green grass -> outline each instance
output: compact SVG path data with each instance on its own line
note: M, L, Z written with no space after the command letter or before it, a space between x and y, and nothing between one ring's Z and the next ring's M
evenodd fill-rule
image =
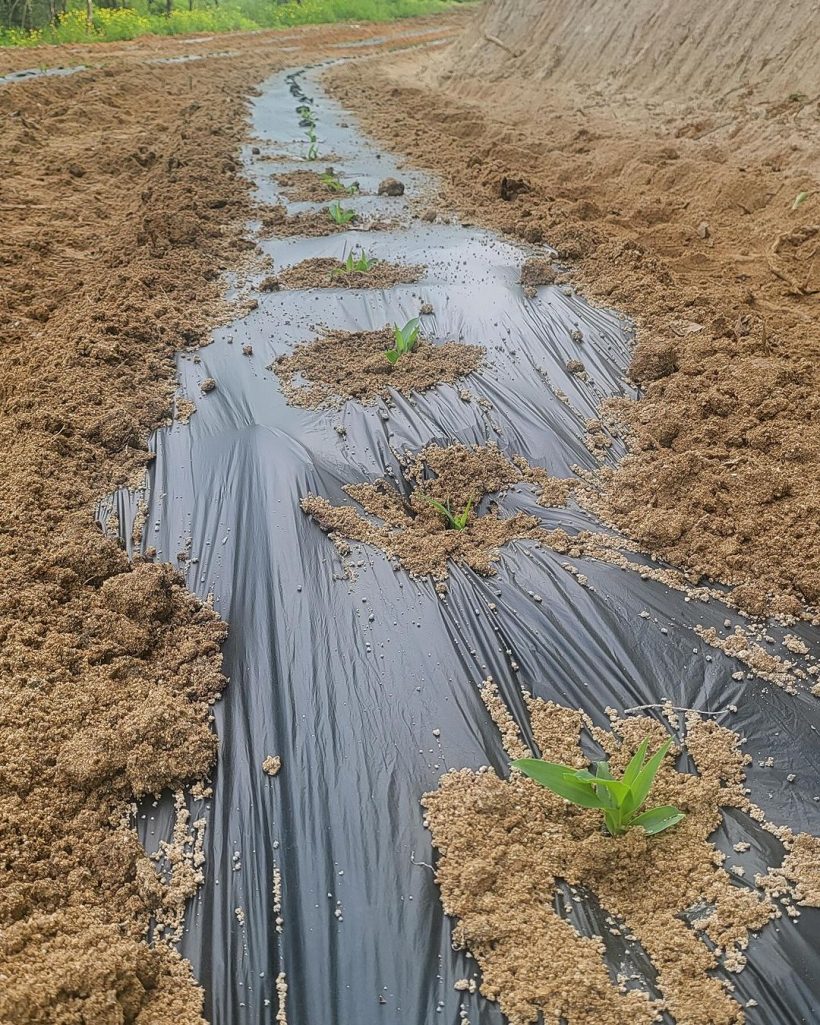
M124 8L95 7L93 29L88 31L84 3L81 9L73 3L57 25L47 25L38 30L27 31L12 27L0 28L0 46L11 46L127 40L147 35L179 35L191 33L280 28L310 24L349 21L385 21L440 12L452 7L460 0L302 0L301 4L294 2L278 3L273 0L238 0L218 6L199 6L189 12L186 1L168 15L150 12L144 0L136 0L133 6ZM203 5L204 0L194 0Z

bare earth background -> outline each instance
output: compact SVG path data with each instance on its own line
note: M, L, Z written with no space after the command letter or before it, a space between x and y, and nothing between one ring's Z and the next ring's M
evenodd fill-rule
M170 415L174 349L199 342L223 314L221 272L254 255L242 233L253 203L236 161L248 92L272 70L325 56L363 53L330 45L385 36L365 60L334 72L333 86L370 130L442 176L441 208L556 248L586 290L633 316L640 328L633 373L647 388L643 401L617 410L632 434L630 458L601 485L603 513L650 549L693 572L739 585L736 596L754 611L795 611L820 599L818 374L820 45L808 30L815 5L803 0L749 22L746 3L675 5L631 5L630 20L611 17L611 5L500 0L486 8L453 49L378 58L396 35L458 33L475 12L429 22L310 30L0 53L0 70L75 62L103 65L75 75L0 87L0 333L3 337L0 561L0 1022L188 1024L200 1021L201 996L183 962L142 941L150 914L169 899L123 818L132 799L206 772L216 752L207 710L222 688L219 649L224 627L159 565L130 565L93 523L93 500L140 473L150 457L145 438ZM157 57L210 52L209 59L179 64L151 64Z

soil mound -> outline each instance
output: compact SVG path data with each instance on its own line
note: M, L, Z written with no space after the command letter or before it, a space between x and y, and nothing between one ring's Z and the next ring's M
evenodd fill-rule
M758 99L773 99L799 93L814 97L820 90L820 35L809 30L818 15L815 0L797 0L787 5L772 5L753 0L732 0L718 5L704 0L682 5L672 0L608 0L601 2L549 0L536 4L523 0L501 0L485 5L453 50L448 51L447 64L456 78L463 74L494 78L521 75L536 80L583 82L603 89L629 89L642 95L689 96L724 96L751 87Z
M292 353L280 357L273 366L280 378L287 401L294 405L311 408L343 404L348 398L370 403L378 397L388 401L391 388L406 395L427 390L440 384L451 383L475 371L482 362L485 352L482 347L449 341L435 345L421 338L413 350L392 366L384 354L395 345L394 329L386 327L378 331L362 332L330 331L319 339L298 345Z

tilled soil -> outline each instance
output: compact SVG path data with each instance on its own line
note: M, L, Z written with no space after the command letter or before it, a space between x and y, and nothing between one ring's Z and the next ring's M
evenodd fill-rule
M0 316L4 347L2 434L0 804L0 1021L183 1024L201 1021L201 995L186 965L167 948L143 943L150 915L173 918L175 896L164 890L128 819L131 800L206 773L216 755L208 708L224 687L219 650L225 628L164 566L129 561L93 522L94 499L120 485L138 481L150 460L147 433L171 417L174 351L206 342L209 328L225 315L221 273L255 257L243 228L254 209L237 161L246 96L262 77L286 64L348 54L341 44L379 35L388 38L369 53L411 43L413 31L443 38L461 22L455 18L390 26L334 28L3 52L0 70L82 61L94 67L79 74L0 87L0 259L3 269ZM493 85L493 103L479 80L453 94L418 79L419 56L405 66L391 53L389 70L347 68L336 86L371 128L444 173L446 203L531 241L553 241L590 290L636 316L643 330L633 372L646 386L646 399L619 411L633 431L631 456L607 484L605 509L641 543L694 570L741 585L735 593L756 609L796 609L795 599L820 597L818 539L816 273L818 195L811 165L814 107L797 98L757 108L651 110L626 100L559 93L533 101L521 84ZM782 885L801 879L804 849L795 842ZM155 61L192 54L202 59L172 65ZM809 197L792 211L798 191Z
M282 192L288 200L296 202L331 202L336 200L343 204L344 199L359 191L357 183L341 181L337 178L333 167L327 167L324 171L302 170L278 174L274 178ZM328 183L327 178L333 179L340 184L341 188Z
M388 400L392 389L404 394L424 391L444 383L451 383L477 370L486 352L482 347L449 341L434 345L421 337L410 353L404 355L393 365L388 362L385 352L395 346L394 329L387 327L379 331L361 332L331 331L315 340L297 345L292 352L279 358L273 366L280 379L285 396L290 404L311 408L341 404L350 398L365 403L380 398Z
M398 284L415 282L421 277L424 267L394 263L378 259L369 271L348 270L344 263L331 257L319 257L307 259L280 272L277 279L280 287L300 289L319 288L389 288Z
M242 54L173 64L153 64L154 57L227 49L233 42L161 40L119 46L3 51L2 69L77 60L106 64L78 74L0 87L0 264L0 332L3 337L0 564L0 765L0 1022L189 1023L201 1021L202 998L186 966L169 948L144 944L150 914L173 919L175 895L165 891L128 818L132 799L207 773L217 750L208 711L223 687L220 650L225 628L164 566L128 562L118 545L104 536L94 520L94 500L120 485L139 481L150 459L148 432L171 417L175 350L207 341L209 329L226 315L221 271L242 265L255 247L242 236L253 198L236 162L245 116L244 95L282 63L346 53L330 45L376 32L331 27L290 34L296 52L281 52L282 33L262 33L242 38ZM378 27L379 36L452 31L453 22L440 20Z
M667 756L654 782L650 806L671 805L686 814L682 822L664 833L649 837L638 827L619 839L602 834L599 811L576 807L516 772L504 780L491 771L453 770L444 776L437 790L424 796L427 821L440 854L437 875L446 911L459 919L453 938L473 951L481 969L481 993L497 1001L513 1025L527 1025L539 1017L581 1025L648 1025L664 1009L681 1025L740 1025L745 1018L741 1006L711 972L721 961L731 972L743 969L749 935L782 913L772 896L779 894L789 914L798 914L794 900L811 903L812 878L816 881L817 839L770 825L746 797L741 739L730 730L686 712L686 747L697 768L697 775L675 770L672 754ZM594 727L584 713L525 695L528 717L540 757L583 769L589 764L578 743L585 729L603 749L618 778L642 739L648 738L653 752L669 737L666 726L648 717L613 718L611 732ZM557 880L594 893L604 909L612 937L635 936L657 969L658 1001L641 990L613 984L601 955L603 940L581 935L573 925L572 901L565 919L545 894L554 894ZM792 852L784 862L790 881L780 871L756 877L754 886L742 887L735 882L743 873L726 864L709 839L721 822L721 807L741 809L781 837ZM511 714L491 680L481 690L511 759L532 757ZM677 712L666 711L674 730L679 728Z
M537 85L493 38L471 37L503 71L486 80L478 54L415 55L332 70L328 79L337 96L357 113L366 129L442 177L441 209L457 208L465 220L495 227L525 240L552 245L586 292L626 312L640 327L631 374L645 389L640 403L620 403L616 411L630 432L630 455L607 480L601 512L647 549L690 570L737 586L736 599L754 613L793 612L820 599L820 342L816 324L820 307L818 99L800 94L759 101L740 90L727 99L642 101L631 94L568 84L572 69L563 65L561 83L553 84L541 60Z

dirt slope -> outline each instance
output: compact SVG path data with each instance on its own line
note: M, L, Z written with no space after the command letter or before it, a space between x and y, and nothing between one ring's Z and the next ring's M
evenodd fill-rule
M672 0L514 0L489 1L451 53L452 69L458 75L482 75L497 78L523 74L535 81L584 83L601 88L633 91L640 96L690 97L704 94L714 101L749 88L757 99L776 101L796 92L811 97L820 92L820 35L817 31L818 8L815 0L794 0L776 5L760 0L682 3Z
M595 4L597 22L589 22L590 5L569 4L566 31L554 20L565 5L499 1L486 6L458 43L434 56L423 54L333 72L334 89L358 112L366 128L442 177L441 209L454 205L464 217L558 249L561 261L584 291L634 317L639 329L632 373L645 389L642 401L617 411L630 432L630 455L615 474L601 479L600 511L647 548L691 572L737 585L736 598L753 612L792 611L820 596L820 104L782 84L792 67L809 69L801 80L808 89L817 73L802 57L780 74L775 62L758 82L773 99L762 103L738 89L730 97L701 95L688 99L641 98L619 89L598 90L571 77L618 67L637 5ZM755 31L741 49L763 62L782 15L772 9L765 32L759 22L762 4L737 1L726 6ZM696 56L707 69L726 53L725 39L698 35ZM537 46L561 45L568 58L561 66L535 60ZM534 40L520 59L483 35L505 32L504 45ZM714 4L685 5L688 19L709 19ZM653 47L674 39L674 18L651 37ZM593 25L581 49L576 26ZM797 22L813 4L790 7ZM663 77L654 71L644 77L653 88ZM644 63L654 61L647 36Z

